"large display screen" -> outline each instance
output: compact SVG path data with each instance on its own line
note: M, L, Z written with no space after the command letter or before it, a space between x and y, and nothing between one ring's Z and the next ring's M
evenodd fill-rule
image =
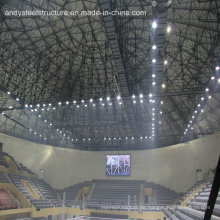
M106 158L106 175L113 176L117 176L119 175L126 176L130 175L130 155L107 155Z

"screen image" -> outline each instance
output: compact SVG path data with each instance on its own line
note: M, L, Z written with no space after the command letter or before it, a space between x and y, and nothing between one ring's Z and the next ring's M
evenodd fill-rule
M112 176L123 175L121 176L126 176L130 175L130 155L107 155L106 158L106 175Z

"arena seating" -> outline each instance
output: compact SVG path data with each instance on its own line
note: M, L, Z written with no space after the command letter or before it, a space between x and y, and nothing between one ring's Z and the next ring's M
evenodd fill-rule
M34 172L33 172L26 167L21 163L19 163L20 168L24 171L26 171L30 174L34 175Z
M53 204L47 199L43 196L38 187L34 184L30 178L21 175L13 174L9 174L9 176L12 181L15 185L22 193L36 208L37 209L44 208L48 208L53 207ZM35 191L39 196L40 194L40 199L34 199L30 192L21 181L22 179L28 181L28 183Z
M197 183L188 189L186 193L182 193L180 197L180 194L177 201L177 205L178 203L179 205L193 192L201 183L202 182L197 182Z
M139 204L140 200L140 191L141 183L145 182L143 181L137 181L111 180L94 180L95 184L95 187L91 196L88 203L107 204L128 205L128 196L130 196L130 204Z
M13 157L12 158L9 154L2 152L0 152L0 165L2 165L6 167L7 168L11 167L10 166L6 161L4 157L5 156L9 157L16 165L17 170L18 172L17 174L13 173L8 174L8 176L5 174L1 172L0 175L0 182L10 182L11 179L11 181L22 193L36 208L37 209L54 207L54 206L58 207L61 206L61 202L57 195L56 191L53 190L47 183L42 180L33 178L30 178L26 176L21 175L23 171L25 171L30 174L35 174L27 168L22 164L18 162L15 161ZM33 196L29 190L24 184L21 180L26 180L33 190L38 194L40 198L39 199L33 198Z
M130 205L134 205L138 206L145 205L143 202L144 190L146 188L152 189L153 193L154 201L146 204L156 208L155 210L162 205L167 205L174 204L179 205L184 203L185 207L176 209L172 208L163 210L164 215L169 219L180 220L203 219L205 209L209 196L213 179L198 182L185 193L181 197L175 192L158 184L141 180L98 180L88 181L65 188L59 193L55 190L47 183L44 180L36 178L32 178L18 174L7 174L0 171L0 182L5 183L13 183L34 206L38 210L43 208L62 207L62 202L63 192L65 192L65 207L83 206L82 195L83 191L87 192L85 199L85 206L88 208L98 208L104 205L118 205L120 209L127 209L123 207L128 206L128 199L130 195ZM0 190L0 205L1 209L10 209L18 207L16 203L11 199L10 194L3 190ZM212 219L215 220L220 219L220 194L218 195ZM29 173L32 173L21 164L16 162L18 172L20 173L25 170ZM4 166L8 166L7 162L4 158L5 153L0 153L0 157L3 158L2 162ZM10 155L6 155L13 159Z
M178 194L176 192L169 189L158 184L156 184L151 182L147 182L144 184L144 188L151 188L155 191L156 195L156 199L155 204L157 205L161 205L161 204L165 205L167 204L171 204L175 203L175 201L178 196Z
M0 182L4 182L5 183L9 182L9 178L8 180L7 174L6 176L3 172L0 172Z
M10 159L16 163L15 159L10 155L8 153L4 152L0 152L0 154L3 158L5 156L10 158Z
M203 219L209 196L212 184L213 179L209 179L202 182L200 182L195 185L188 190L182 198L182 202L192 193L193 196L187 201L185 205L187 207L181 208L181 207L176 210L172 209L167 209L163 211L165 215L168 219L177 220L190 219L188 220L195 219ZM220 219L220 194L219 194L217 199L213 213L212 220L215 220ZM197 191L199 192L193 193L194 189L195 190L201 185L199 184L204 184L202 188ZM181 199L179 202L180 202L181 205Z
M7 153L3 152L0 152L0 165L4 166L8 169L10 168L10 164L6 161L4 157L7 157L11 159L11 161L13 161L16 166L17 172L13 174L21 173L20 174L24 171L28 171L26 172L33 175L35 174L30 170L27 168L22 164L16 161L15 160L12 156ZM11 170L10 171L11 173Z
M5 153L1 152L0 153L0 165L5 166L7 168L9 168L9 166L4 157L5 155Z
M200 207L199 208L200 211L204 210L203 207L207 205L208 200L210 193L212 185L212 183L213 179L209 179L202 188L196 193L195 194L187 204L187 205L192 206ZM213 213L215 215L220 217L220 193L216 201L215 207Z
M15 185L23 194L27 199L31 199L32 197L29 191L28 190L21 181L21 179L29 180L27 179L29 178L16 174L9 174L9 176L11 180Z
M60 197L59 199L58 196L57 192L49 185L49 184L44 181L45 180L35 178L31 178L31 180L36 186L39 190L44 199L49 201L51 202L53 206L58 207L62 206L61 205Z
M167 218L167 219L174 220L200 220L204 218L204 212L189 208L183 208L185 209L173 210L175 209L164 210L164 213ZM215 216L212 216L211 220L219 220L219 217Z
M0 189L0 210L13 209L19 208L18 207L18 205L12 200L10 196L4 189Z
M65 204L67 207L71 207L75 205L79 205L83 202L80 201L77 201L76 197L80 191L82 187L87 187L85 186L90 187L92 184L92 182L87 182L89 181L81 183L80 183L73 186L72 186L65 188L64 188L63 192L65 192Z
M130 205L145 205L140 201L143 200L144 193L143 188L152 188L155 193L155 199L154 203L148 204L149 205L172 204L176 199L178 195L177 193L171 190L160 185L148 182L143 181L127 180L94 180L86 183L90 186L90 189L86 198L86 203L89 208L96 208L102 205L119 205L119 209L123 208L128 205L128 198L130 195ZM68 207L73 207L71 206L82 204L82 199L81 201L77 200L76 196L77 196L81 188L87 185L85 182L63 189L65 193L66 191L65 204Z
M156 196L156 204L170 204L175 203L175 198L176 200L177 195L176 193L168 189L161 187L159 188L155 188Z
M53 206L49 200L41 199L31 199L31 203L34 205L37 210L44 208L52 208Z

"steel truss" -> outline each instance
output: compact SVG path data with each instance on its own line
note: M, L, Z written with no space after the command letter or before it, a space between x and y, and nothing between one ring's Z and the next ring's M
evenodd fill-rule
M173 0L169 7L165 6L166 1L157 1L157 7L152 7L152 1L146 0L63 0L22 0L16 1L0 1L1 12L0 17L0 111L0 132L37 142L57 146L87 150L113 150L142 149L166 146L197 138L220 130L220 108L219 86L210 89L209 93L212 97L206 101L203 111L199 116L191 133L186 137L182 137L196 107L213 75L218 79L219 73L214 68L220 64L220 4L219 0L207 1L183 1ZM4 13L11 10L80 11L146 11L146 16L109 16L84 16L80 15L72 16L8 16ZM151 140L152 109L148 94L152 92L153 73L152 64L152 48L153 42L157 44L156 88L152 98L155 102L156 107L156 142ZM152 22L155 15L158 20L157 35L152 34ZM171 26L171 33L166 32L166 26ZM140 94L144 94L143 103L140 103ZM160 88L163 83L166 88ZM68 106L64 103L69 100ZM93 98L93 103L88 102ZM163 64L167 59L167 65ZM132 95L135 95L135 103ZM111 100L105 100L109 96ZM103 101L98 100L103 97ZM62 101L62 105L57 104ZM121 98L117 99L118 94Z

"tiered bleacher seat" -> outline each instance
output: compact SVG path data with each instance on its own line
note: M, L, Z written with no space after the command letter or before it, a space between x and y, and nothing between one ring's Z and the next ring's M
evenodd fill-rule
M128 196L130 196L130 204L132 205L136 205L140 203L140 191L141 183L143 183L143 181L134 181L114 180L94 180L95 184L95 187L91 196L89 200L90 203L103 204L108 204L127 205L128 203Z
M65 192L65 204L67 207L71 207L77 205L81 205L82 203L82 201L77 200L76 196L77 196L80 191L82 187L91 187L92 183L93 182L85 181L87 182L80 183L73 186L67 187L68 188L64 188L63 192ZM62 198L62 195L61 196Z
M188 200L186 204L186 207L182 208L179 209L175 211L174 209L165 210L163 211L165 215L168 219L175 220L186 220L184 219L191 220L200 220L204 218L204 215L208 200L212 184L213 179L209 179L202 182L197 183L197 184L190 188L182 198L182 201L179 203L183 202L192 192L198 188L200 184L204 183L206 184ZM218 198L217 198L213 213L212 220L219 220L220 218L220 194L218 194Z
M30 174L34 175L35 174L21 163L19 163L20 168L24 171L26 171Z
M8 177L4 174L5 173L0 172L0 182L8 183L9 181Z
M21 174L22 173L22 169L19 162L15 161L15 162L17 169L18 173Z
M0 190L0 210L13 209L14 209L18 208L18 205L12 200L10 196L5 190L1 189Z
M67 207L71 207L76 204L76 200L75 202L76 197L80 190L83 186L83 184L81 183L77 184L76 185L65 188L64 187L65 196L66 194L65 199L65 204Z
M179 220L175 215L175 213L174 215L175 211L171 209L165 209L164 208L163 213L167 220Z
M41 197L39 198L43 198L43 197L40 191L37 187L32 181L30 178L26 178L26 181L27 179L29 184L35 192Z
M37 209L45 208L49 208L53 207L53 205L50 200L44 198L41 193L38 187L32 182L30 178L23 176L15 174L9 174L9 178L10 177L12 181L16 186L22 193L36 208ZM21 181L22 179L27 180L29 184L35 191L40 197L40 199L34 199L29 191Z
M210 193L212 185L213 179L209 179L211 180L206 181L204 186L196 193L195 194L187 204L188 206L197 207L202 207L197 210L204 211L204 207L208 206L207 205L208 200ZM215 207L213 213L215 215L220 217L220 193L216 201Z
M27 180L29 178L20 175L14 174L9 174L9 176L12 181L15 185L22 193L27 199L31 199L32 197L29 191L28 190L21 181L21 179L23 179Z
M57 193L49 184L44 181L45 180L35 178L31 178L31 180L36 186L39 190L41 194L45 200L49 200L55 207L61 207L62 205L60 199L58 197Z
M204 217L204 212L188 208L183 208L185 209L180 209L176 211L172 209L166 210L163 211L167 219L176 220L202 220ZM214 220L219 220L219 217L213 215L211 219Z
M49 200L41 199L31 199L31 203L34 205L37 210L44 208L52 208L53 206Z
M182 195L178 197L178 202L177 200L178 204L181 204L194 190L201 184L201 180L200 182L198 182L194 185L188 189L186 193L180 194Z
M5 166L7 168L9 168L9 166L4 157L5 155L5 153L1 152L0 153L0 165Z
M13 163L16 163L15 159L10 155L8 153L4 152L0 152L0 155L8 157L13 161L15 162Z
M177 193L176 193L173 191L164 187L157 187L159 188L155 188L156 196L156 204L172 204L174 203L176 198L177 198Z
M173 204L178 197L178 194L176 192L169 189L158 184L157 184L150 182L146 182L144 185L145 188L151 188L155 191L156 197L156 205L161 205L161 204L165 205L169 204Z

